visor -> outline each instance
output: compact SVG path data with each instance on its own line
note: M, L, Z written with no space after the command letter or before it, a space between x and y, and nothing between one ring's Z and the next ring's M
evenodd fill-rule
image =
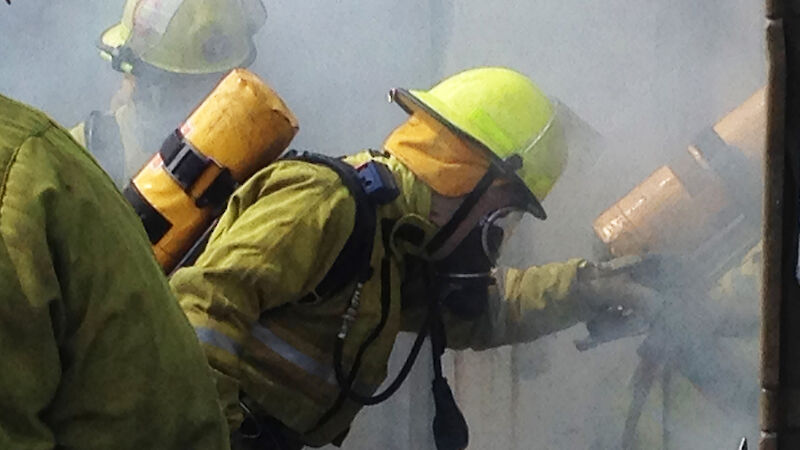
M526 211L515 207L505 207L492 212L485 216L479 225L480 229L481 246L485 255L494 267L503 264L504 256L508 256L511 249L509 245L510 238L521 222Z

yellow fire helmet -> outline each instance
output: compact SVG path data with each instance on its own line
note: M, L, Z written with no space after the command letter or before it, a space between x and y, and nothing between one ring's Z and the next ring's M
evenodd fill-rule
M261 0L126 0L121 21L104 32L98 44L102 56L111 62L114 69L131 74L140 61L167 72L189 74L199 74L225 72L236 67L246 67L253 61L256 52L252 37L266 21L266 11Z
M396 102L409 114L425 114L445 125L458 136L483 151L493 167L499 171L502 177L520 184L530 195L528 208L533 215L541 219L547 218L541 203L565 168L567 157L567 150L562 129L556 118L555 109L549 100L529 78L511 69L499 67L482 67L465 71L445 79L427 91L419 90L393 89L389 94L390 100Z

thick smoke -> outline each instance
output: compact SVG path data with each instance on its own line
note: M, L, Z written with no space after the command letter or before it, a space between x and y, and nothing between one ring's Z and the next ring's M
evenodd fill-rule
M0 86L0 92L39 107L65 126L71 126L84 118L92 109L107 109L109 100L119 82L119 76L99 57L94 45L102 32L117 21L121 15L122 3L114 1L58 2L35 0L31 1L15 1L10 5L0 4Z
M763 16L759 2L576 2L502 2L502 6L476 1L451 2L441 69L444 74L475 64L506 64L522 69L534 77L548 94L558 98L603 137L588 155L572 155L574 161L545 203L550 217L545 223L532 223L524 261L541 263L592 254L594 237L590 225L595 217L660 166L686 155L686 149L698 133L709 127L764 84ZM572 341L585 335L585 328L580 326L533 343L500 350L455 355L459 394L472 427L474 448L543 449L619 449L631 396L630 381L639 360L636 352L642 338L623 339L585 352L577 352ZM683 377L674 377L672 417L663 418L660 382L654 384L640 418L638 448L661 448L663 420L669 420L670 448L734 449L740 436L747 434L752 443L757 439L755 410L746 414L710 401L699 403L699 410L687 411L679 403L698 394ZM735 346L738 365L750 377L735 395L744 405L758 390L756 370L757 346L725 341L722 345ZM665 338L674 343L683 331L676 326ZM755 305L758 286L746 286ZM665 230L681 224L663 223ZM706 366L713 375L717 367Z
M532 76L544 91L567 106L584 126L567 171L545 203L550 219L532 224L524 236L528 245L517 257L520 264L536 264L595 254L592 220L656 169L682 156L693 139L760 88L765 82L762 2L739 0L686 0L624 1L428 0L352 2L299 2L267 1L268 21L256 37L259 54L253 69L271 83L298 115L301 130L293 146L338 155L380 145L389 131L405 117L398 107L385 103L385 92L393 86L424 87L449 74L476 65L508 65ZM472 449L618 449L630 398L629 382L639 361L636 352L643 337L622 339L583 353L576 350L572 341L586 334L582 325L538 341L484 352L465 352L451 357L449 377L472 428ZM0 6L0 92L38 106L68 127L85 118L89 111L105 109L121 78L98 56L94 44L102 31L120 19L123 1L56 2L29 0ZM661 394L679 393L667 401L679 404L683 392L692 392L683 379L672 389L654 388L647 399L639 430L639 448L661 448L662 423L671 420L671 448L716 449L734 447L745 433L755 441L756 417L708 400L690 412L675 406L681 417L664 417ZM358 418L344 448L433 448L431 433L430 364L424 349L410 380L391 402L365 410ZM743 367L755 364L758 350L727 340L720 345L734 347ZM732 396L746 399L757 387L756 373ZM389 371L395 374L408 346L399 345Z

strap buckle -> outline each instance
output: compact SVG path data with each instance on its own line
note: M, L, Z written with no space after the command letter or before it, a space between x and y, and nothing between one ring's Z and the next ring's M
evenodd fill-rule
M237 187L237 183L229 169L223 166L211 158L206 156L183 137L179 130L175 130L163 143L160 152L165 169L187 194L191 195L191 189L207 168L213 164L219 168L219 174L199 196L194 199L196 204L200 209L207 206L222 207L227 199Z

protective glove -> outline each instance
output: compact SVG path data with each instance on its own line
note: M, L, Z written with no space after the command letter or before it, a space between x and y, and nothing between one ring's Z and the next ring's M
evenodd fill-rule
M649 261L637 256L630 256L599 263L585 262L579 265L576 275L576 282L574 291L589 312L585 325L590 336L575 341L576 348L581 351L587 350L606 342L643 333L648 327L649 320L655 313L660 304L660 296L657 291L636 281L631 275L639 271L658 270Z
M654 313L660 302L660 297L657 291L636 281L631 275L639 271L658 270L652 265L650 260L637 256L626 256L599 263L586 261L579 266L576 276L575 292L590 309L597 311L602 311L612 308L633 310L640 314L648 316Z

